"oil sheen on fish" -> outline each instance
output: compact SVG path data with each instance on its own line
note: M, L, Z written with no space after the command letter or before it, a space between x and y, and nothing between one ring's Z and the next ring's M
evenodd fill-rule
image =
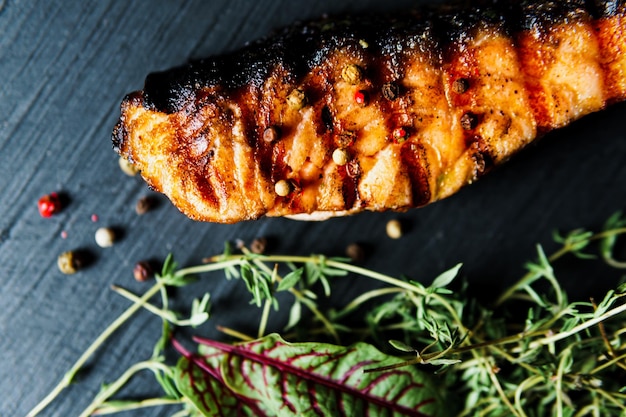
M272 216L318 219L363 211L406 210L448 197L547 132L626 98L626 0L481 2L470 9L441 8L388 15L364 15L322 19L293 25L232 53L196 61L182 67L148 75L143 90L129 94L121 104L121 117L113 132L114 150L134 164L151 187L166 194L183 213L196 220L229 223Z

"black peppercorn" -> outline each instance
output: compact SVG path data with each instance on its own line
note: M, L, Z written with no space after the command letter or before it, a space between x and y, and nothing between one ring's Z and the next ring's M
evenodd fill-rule
M155 203L154 199L148 196L142 196L137 202L135 208L135 210L138 215L142 215L146 213L152 209L154 207Z
M469 88L470 85L468 80L464 78L457 78L452 84L452 90L454 93L461 94L465 93Z
M250 247L251 252L255 253L256 254L262 254L266 251L268 242L266 238L260 237L262 238L257 238L252 241Z
M478 120L477 116L475 114L471 113L467 113L463 114L460 121L461 125L464 130L472 130L476 127Z
M346 254L351 260L351 261L356 263L361 262L365 259L365 251L364 249L360 244L356 243L352 243L346 247Z
M270 143L275 141L279 139L280 135L280 132L278 128L274 126L270 126L265 129L263 133L263 139L266 143Z
M146 281L152 277L154 273L151 263L147 261L140 261L134 266L133 271L133 275L135 279L140 282Z
M385 98L390 101L394 101L395 100L399 97L400 93L400 87L395 83L391 82L383 85L382 89L382 93Z

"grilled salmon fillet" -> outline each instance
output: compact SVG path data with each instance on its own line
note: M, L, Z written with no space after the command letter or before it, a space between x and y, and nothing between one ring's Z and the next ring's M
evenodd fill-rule
M341 18L329 18L293 25L235 52L192 62L182 67L148 75L143 90L127 95L121 105L121 115L113 133L114 150L134 164L151 187L166 194L183 213L195 220L228 223L273 216L318 219L362 211L407 210L450 196L547 132L626 98L626 0L528 1L493 1L467 9L448 7L389 15L364 15Z

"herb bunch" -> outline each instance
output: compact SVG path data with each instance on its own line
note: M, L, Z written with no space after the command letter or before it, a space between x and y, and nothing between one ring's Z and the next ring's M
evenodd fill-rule
M251 302L261 309L257 335L245 335L234 329L222 329L229 335L243 341L251 341L266 335L272 312L291 300L288 324L281 330L285 338L313 341L327 336L339 345L344 339L369 341L404 358L390 365L373 367L365 372L389 372L399 367L419 366L435 375L447 393L457 395L458 410L450 410L460 416L626 416L626 305L623 301L626 286L618 284L600 300L579 300L571 302L557 278L556 262L567 255L589 260L599 259L616 268L626 267L612 256L618 237L626 232L626 220L618 213L610 218L600 232L576 230L564 235L554 234L560 249L549 256L538 245L536 259L526 265L527 273L491 304L485 305L467 295L467 284L452 290L462 266L457 265L435 278L429 286L404 278L396 278L347 263L345 259L317 255L305 256L257 255L240 246L237 254L227 245L224 253L207 259L203 265L179 269L172 257L168 257L153 287L139 297L117 286L115 291L133 302L130 308L104 331L51 393L28 416L35 416L67 386L97 348L140 308L146 309L163 319L163 331L149 359L134 365L112 383L105 385L82 415L103 414L165 404L179 404L183 407L176 417L204 415L176 383L177 368L165 360L164 349L171 343L174 327L185 326L195 327L209 320L209 293L194 301L188 318L169 309L167 286L183 287L194 279L221 270L227 278L243 281L251 296ZM368 291L338 309L322 309L318 297L331 295L334 281L349 275L359 275L385 285ZM164 396L140 401L122 401L112 399L134 374L144 370L150 370L164 390ZM302 326L307 309L317 326ZM160 306L149 301L158 293L161 297ZM354 326L355 317L363 317L362 326ZM291 293L291 298L279 297L279 293Z

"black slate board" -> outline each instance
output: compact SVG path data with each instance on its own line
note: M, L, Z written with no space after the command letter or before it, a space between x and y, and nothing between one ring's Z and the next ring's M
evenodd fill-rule
M146 73L182 64L188 59L231 50L295 20L351 10L391 10L416 4L409 0L368 1L327 0L314 2L266 1L176 1L126 2L119 1L0 1L0 322L0 416L24 416L54 385L88 345L129 303L108 289L113 282L140 293L147 285L134 282L131 271L136 261L147 258L162 259L171 251L182 265L196 264L205 256L221 252L224 242L266 236L274 238L273 252L296 254L322 253L342 256L346 245L357 240L371 249L365 267L425 281L461 261L472 292L491 294L523 273L522 263L535 256L535 242L551 248L551 231L582 227L597 228L612 213L625 207L626 153L625 104L618 105L550 135L489 176L444 202L402 214L366 214L319 223L302 223L281 219L267 219L235 225L197 224L185 218L162 197L157 209L141 217L134 214L135 199L150 192L142 181L122 174L110 145L110 132L118 115L119 102L125 94L141 87ZM148 358L160 329L159 321L148 313L140 313L99 352L74 384L41 415L52 416L77 416L98 391L100 382L113 380L131 363ZM201 332L208 337L220 337L213 326L222 324L244 329L259 314L245 306L249 299L240 286L215 277L198 288L212 292L214 318ZM562 280L578 296L598 295L616 282L619 274L601 269L581 269L576 263ZM75 276L63 276L56 268L57 255L69 249L83 249L92 254L92 264ZM70 201L61 214L45 220L37 213L37 198L52 191L62 191ZM121 240L111 248L100 249L92 237L99 226L113 226L124 232ZM406 236L396 242L385 237L385 222L399 217L411 227ZM155 395L159 392L149 375L143 375L132 384L129 395ZM347 297L359 288L360 282L349 278L336 289ZM172 409L153 409L139 415L170 416Z

